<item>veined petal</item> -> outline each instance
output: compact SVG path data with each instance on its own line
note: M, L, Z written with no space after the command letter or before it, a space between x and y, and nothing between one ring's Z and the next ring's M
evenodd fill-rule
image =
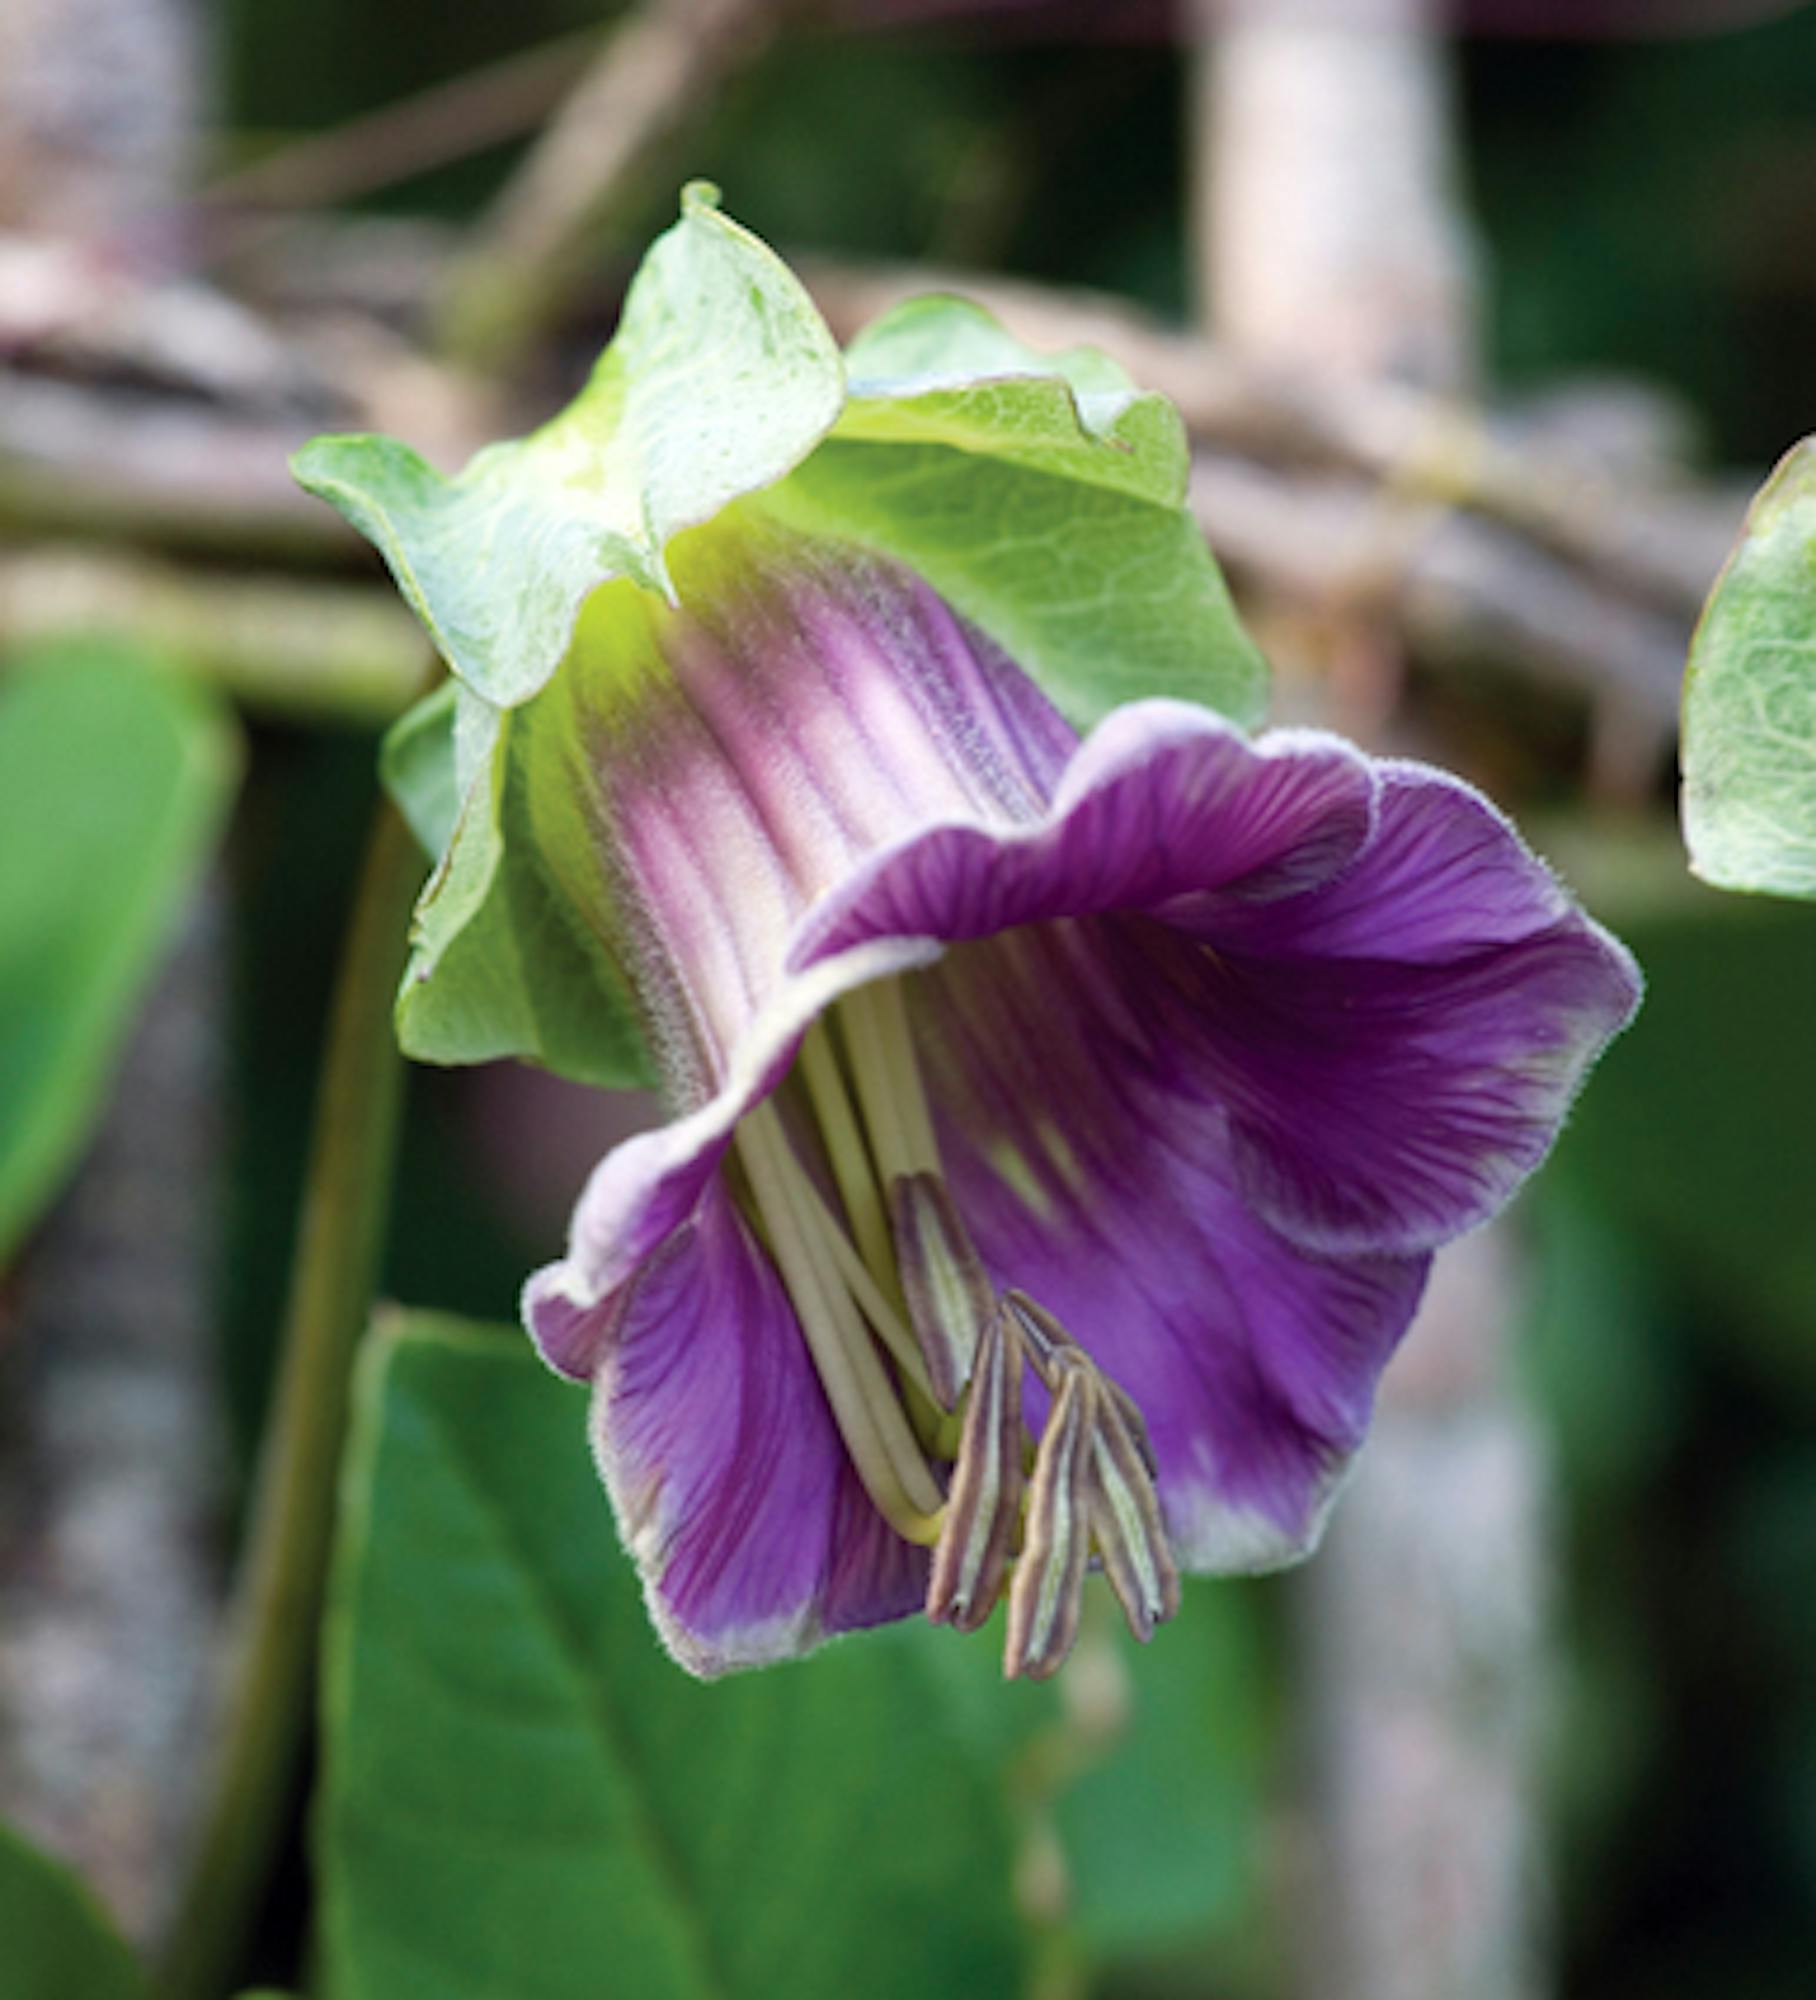
M897 1618L918 1607L927 1588L928 1555L892 1533L863 1492L830 1415L787 1294L721 1183L714 1182L693 1213L625 1287L591 1311L590 1343L598 1357L592 1428L595 1451L627 1546L640 1568L652 1617L675 1656L694 1673L709 1675L795 1656L837 1633Z
M793 964L888 935L973 939L1032 924L1085 918L1083 955L1109 967L1155 1058L1172 1069L1180 1095L1228 1118L1230 1167L1245 1198L1295 1244L1325 1253L1424 1253L1494 1213L1543 1157L1589 1064L1633 1012L1640 986L1630 955L1577 908L1489 803L1458 781L1405 764L1372 766L1334 739L1299 732L1249 747L1222 725L1160 703L1124 711L1082 747L1044 821L1034 828L935 827L875 855L812 913L796 935Z
M1233 1150L1246 1198L1295 1241L1326 1249L1430 1249L1493 1215L1545 1156L1590 1065L1636 1010L1642 985L1630 953L1577 907L1489 801L1452 777L1412 765L1383 766L1376 835L1352 866L1323 887L1264 908L1223 909L1199 932L1215 953L1178 1001L1202 1022L1220 1092L1231 1109Z
M783 532L750 506L675 541L669 559L682 602L671 610L620 582L594 593L560 674L512 722L542 810L553 873L637 995L647 1036L673 1101L689 1110L718 1091L748 1029L786 981L785 954L801 915L870 851L918 827L952 818L1009 823L1037 818L1077 739L1006 655L903 569L840 543Z
M927 935L954 942L1048 919L1136 909L1183 917L1214 901L1266 906L1331 880L1363 851L1374 825L1374 780L1363 754L1335 736L1291 730L1254 744L1219 717L1183 704L1151 700L1117 711L1080 746L1041 818L1020 826L957 821L931 825L873 853L812 910L796 935L790 962L800 967L867 937Z
M1257 1216L1239 1188L1223 1115L1201 1095L1170 1042L1171 1023L1145 1007L1105 941L1082 926L1052 926L960 947L911 981L911 1000L952 1190L997 1283L1021 1285L1058 1319L1144 1414L1156 1464L1158 1496L1182 1567L1203 1571L1263 1570L1294 1559L1314 1543L1342 1475L1367 1428L1377 1379L1415 1310L1429 1261L1425 1256L1323 1256L1307 1252Z

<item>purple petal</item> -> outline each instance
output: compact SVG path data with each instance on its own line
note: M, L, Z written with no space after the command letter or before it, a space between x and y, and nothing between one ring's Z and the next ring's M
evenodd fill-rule
M1168 910L1184 897L1191 908L1213 892L1240 906L1265 905L1331 879L1363 849L1373 825L1373 782L1366 758L1339 738L1308 732L1283 732L1257 746L1206 710L1152 700L1119 710L1094 732L1070 764L1045 816L1025 827L954 822L929 827L874 853L816 906L796 933L790 961L797 968L875 936L932 936L953 942L1047 919L1115 910Z
M1254 1213L1237 1186L1222 1114L1180 1084L1169 1022L1132 1001L1111 935L1049 929L962 947L911 982L915 1017L953 1190L996 1283L1022 1286L1047 1307L1141 1405L1156 1455L1162 1504L1182 1565L1202 1571L1261 1570L1295 1559L1314 1542L1346 1465L1366 1432L1377 1378L1412 1316L1429 1261L1426 1257L1320 1257L1295 1246Z
M598 1355L592 1438L624 1540L642 1571L650 1612L672 1653L690 1670L703 1676L796 1656L829 1636L906 1615L925 1597L928 1555L895 1537L872 1506L850 1466L782 1285L720 1182L714 1181L689 1219L611 1300L587 1306L562 1293L560 1266L532 1280L525 1311L543 1344L582 1340Z
M603 1319L598 1312L691 1217L711 1186L739 1118L776 1088L792 1063L804 1032L825 1007L847 990L927 962L938 949L924 940L883 940L831 959L786 982L736 1045L723 1087L699 1109L620 1143L594 1169L574 1211L567 1257L532 1278L525 1297L525 1318L544 1358L557 1372L587 1380L600 1364Z
M1218 1088L1232 1111L1232 1139L1246 1197L1284 1232L1314 1248L1428 1249L1494 1215L1545 1156L1589 1067L1637 1007L1640 977L1627 950L1584 915L1491 804L1454 779L1415 766L1385 766L1376 836L1354 865L1325 886L1264 908L1225 909L1198 934L1215 948L1217 969L1202 982Z
M559 680L526 711L521 725L537 746L538 798L565 796L583 809L555 843L597 840L611 898L601 907L596 869L579 871L570 891L586 922L601 923L636 988L670 1095L691 1107L719 1086L737 1044L785 979L784 955L798 917L875 847L947 818L1013 822L1037 818L1078 739L1030 680L908 571L838 544L748 525L690 536L671 555L681 607L659 610L630 586L594 598Z
M1588 1066L1637 1004L1638 976L1625 950L1579 911L1496 811L1462 783L1407 765L1372 766L1333 739L1300 733L1250 747L1221 725L1166 703L1123 710L1081 750L1046 820L1031 829L938 826L874 856L802 924L792 963L890 935L965 940L1054 919L1097 918L1097 957L1115 964L1125 1006L1146 1017L1145 1039L1184 1096L1229 1116L1231 1160L1243 1193L1267 1220L1308 1250L1415 1255L1488 1218L1542 1159Z

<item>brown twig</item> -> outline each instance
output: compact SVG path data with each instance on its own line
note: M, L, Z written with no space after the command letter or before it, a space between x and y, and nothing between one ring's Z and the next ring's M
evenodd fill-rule
M422 630L388 590L263 576L217 576L146 558L53 545L0 554L0 651L41 639L118 634L155 647L253 712L302 721L378 726L396 717L429 684L433 658Z
M247 211L291 211L327 207L372 193L517 137L533 127L562 97L599 42L597 30L563 36L405 98L327 131L287 145L217 178L198 197L203 209L223 218Z
M1196 441L1270 463L1348 471L1391 486L1400 494L1490 516L1577 567L1693 616L1740 519L1729 496L1701 493L1686 480L1679 494L1635 494L1595 464L1554 444L1521 444L1503 436L1479 406L1458 397L1384 380L1327 382L1304 371L1290 374L1257 366L1198 335L1168 328L1123 301L969 272L806 259L801 271L833 330L843 339L901 300L928 291L958 292L985 306L1031 346L1053 350L1086 343L1113 354L1140 385L1170 398Z
M483 219L453 271L441 323L443 349L469 362L497 366L510 359L559 310L581 273L585 245L605 229L614 209L631 199L661 151L739 69L765 47L782 11L782 0L647 0L614 29L598 56Z
M121 1058L108 1110L76 1181L43 1226L21 1269L14 1312L1 1340L8 1432L0 1466L0 1811L78 1866L132 1937L146 1938L162 1921L195 1814L194 1743L205 1718L207 1666L222 1583L209 1531L224 1461L213 1369L213 1290L221 1252L217 1184L227 976L224 896L219 879L206 882Z
M154 547L307 564L346 563L358 547L357 538L335 517L296 488L287 471L287 457L308 435L307 424L233 419L202 406L165 398L108 391L80 384L14 375L0 378L0 527L21 534L67 533L91 539L116 539Z
M1378 489L1354 478L1289 473L1226 453L1207 453L1194 462L1192 505L1211 545L1237 581L1313 608L1359 606L1389 615L1415 653L1426 659L1481 662L1512 669L1543 685L1591 698L1614 692L1654 732L1668 733L1674 724L1689 622L1600 585L1594 578L1493 520L1452 510L1384 501Z

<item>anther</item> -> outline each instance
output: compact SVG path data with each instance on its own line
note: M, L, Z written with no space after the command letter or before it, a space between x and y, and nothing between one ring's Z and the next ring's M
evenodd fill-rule
M1075 1639L1089 1542L1088 1482L1099 1395L1096 1377L1083 1357L1062 1356L1056 1363L1059 1384L1039 1444L1028 1500L1026 1546L1018 1559L1010 1587L1004 1670L1008 1677L1048 1678L1061 1664Z
M993 1292L980 1258L942 1180L937 1174L918 1172L893 1178L889 1187L889 1214L903 1293L935 1397L947 1410L955 1407L972 1373L980 1342L997 1313Z
M1007 1313L993 1313L984 1331L971 1384L960 1444L947 1496L943 1527L933 1560L926 1607L928 1617L969 1633L987 1621L998 1599L1019 1514L1024 1482L1021 1401L1022 1355L1020 1337Z
M1157 1625L1174 1616L1179 1604L1179 1576L1160 1512L1148 1461L1114 1397L1103 1397L1099 1404L1088 1484L1088 1510L1091 1536L1134 1637L1145 1644Z

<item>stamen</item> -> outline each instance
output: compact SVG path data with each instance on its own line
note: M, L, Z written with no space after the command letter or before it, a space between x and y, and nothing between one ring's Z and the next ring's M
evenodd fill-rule
M793 1153L774 1106L764 1102L741 1119L736 1137L777 1266L788 1290L845 1446L873 1503L903 1538L929 1544L937 1538L942 1500L851 1296L841 1283L805 1197L814 1190Z
M810 1206L815 1226L857 1305L895 1361L931 1404L932 1388L922 1351L900 1312L885 1295L850 1240L810 1180L806 1180L803 1198Z
M1089 1540L1087 1482L1098 1402L1098 1382L1087 1361L1067 1355L1059 1365L1060 1382L1040 1441L1028 1501L1026 1547L1017 1562L1010 1588L1004 1671L1008 1677L1048 1678L1061 1665L1076 1635Z
M851 1058L850 1066L873 1155L885 1181L914 1172L938 1173L940 1163L931 1115L921 1083L899 980L886 979L850 992L836 1006Z
M944 1182L937 1174L917 1173L892 1180L889 1191L889 1211L907 1308L937 1400L947 1409L954 1408L971 1375L981 1338L997 1314L992 1287Z
M1000 1594L1024 1486L1021 1381L1023 1361L1020 1339L1008 1315L993 1313L985 1329L965 1413L963 1431L948 1493L945 1523L934 1555L926 1607L928 1617L968 1633L987 1621Z
M1179 1602L1179 1578L1147 1462L1114 1397L1100 1399L1088 1486L1088 1509L1091 1534L1134 1637L1146 1644L1156 1626L1175 1615Z
M1156 1625L1176 1614L1180 1580L1154 1489L1157 1467L1142 1415L1133 1398L1096 1365L1060 1321L1025 1293L1010 1290L1001 1303L1021 1333L1036 1372L1056 1395L1081 1370L1088 1372L1097 1391L1086 1468L1088 1533L1135 1636L1145 1643Z
M894 1285L895 1269L884 1202L828 1029L816 1020L802 1042L799 1063L838 1190L860 1252L872 1276L884 1287Z

